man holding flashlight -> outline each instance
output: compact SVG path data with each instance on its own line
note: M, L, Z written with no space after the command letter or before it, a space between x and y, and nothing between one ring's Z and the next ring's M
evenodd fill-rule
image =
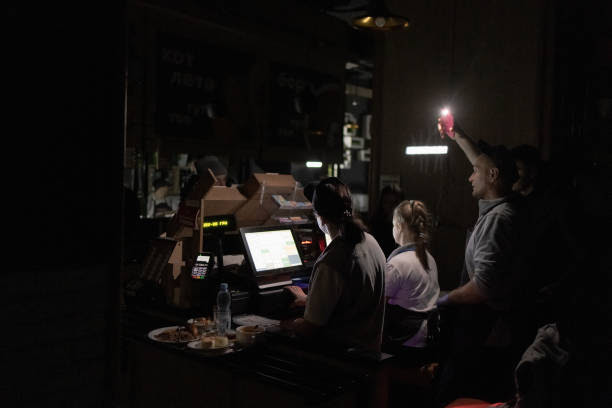
M450 347L447 361L442 363L439 377L438 400L442 405L457 397L473 397L491 401L509 400L513 393L513 369L523 348L523 332L518 329L515 310L522 309L524 304L521 291L525 280L517 266L517 260L521 259L519 232L522 222L520 209L516 195L512 193L512 185L519 178L511 152L503 146L491 146L483 142L476 143L457 126L450 112L444 112L437 122L442 139L447 136L456 142L473 166L473 171L468 180L472 186L472 195L479 200L479 216L468 239L465 251L464 270L460 286L438 299L438 306L449 311L454 315Z
M453 119L445 120L443 115L439 120L439 128L442 137L447 136L457 143L473 166L473 171L468 180L472 186L472 195L479 200L479 216L467 243L465 265L469 280L462 286L452 291L438 301L440 305L454 304L505 303L503 288L497 286L502 278L503 269L507 269L512 255L511 251L516 248L519 216L517 197L512 193L512 187L518 176L516 165L510 151L502 145L491 146L482 141L476 143L455 124ZM449 111L446 116L452 117Z

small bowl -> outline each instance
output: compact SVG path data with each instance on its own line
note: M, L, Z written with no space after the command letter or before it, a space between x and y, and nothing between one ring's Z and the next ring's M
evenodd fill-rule
M261 335L265 332L265 328L261 326L239 326L236 330L236 341L240 344L245 346L254 344Z

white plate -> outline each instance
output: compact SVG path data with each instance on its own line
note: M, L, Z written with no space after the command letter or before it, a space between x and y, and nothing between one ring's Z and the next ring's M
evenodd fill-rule
M187 346L192 349L201 351L210 352L226 353L232 351L232 346L234 345L234 341L233 340L229 340L228 345L220 347L204 348L202 348L202 345L200 340L196 340L188 343Z
M168 340L160 339L156 338L157 335L168 330L172 330L176 331L180 327L182 328L185 333L188 333L186 329L182 326L168 326L170 327L164 327L153 330L148 333L148 337L153 340L158 342L175 344L193 342L193 335L188 338L183 338L179 341Z

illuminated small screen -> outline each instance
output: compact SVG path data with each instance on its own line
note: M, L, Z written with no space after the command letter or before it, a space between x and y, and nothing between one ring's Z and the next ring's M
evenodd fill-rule
M330 246L328 245L330 244L332 240L330 235L326 233L325 236L326 246Z
M196 262L201 262L208 263L210 259L210 256L208 255L198 255L196 259Z
M302 262L292 233L290 229L280 229L277 230L246 232L244 236L255 270L254 272L261 272L286 268L301 266Z
M229 227L229 221L227 220L215 220L213 221L206 221L202 224L204 229Z
M192 269L191 277L194 279L205 279L208 273L208 268L210 259L210 255L203 255L201 254L196 257L196 261Z

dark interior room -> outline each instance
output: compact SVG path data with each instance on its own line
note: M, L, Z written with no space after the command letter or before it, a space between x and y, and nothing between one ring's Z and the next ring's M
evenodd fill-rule
M316 0L204 1L124 0L112 1L5 5L6 37L6 160L12 162L7 206L9 262L1 274L3 338L0 354L7 375L0 386L0 405L7 407L257 407L261 406L382 407L410 406L421 407L593 407L612 406L610 238L612 211L612 4L604 1ZM548 321L562 336L529 351L549 357L542 371L532 370L528 391L521 368L507 372L517 387L508 398L486 398L460 388L453 401L436 399L437 387L446 380L443 361L452 352L446 330L460 320L445 320L444 301L466 283L470 237L482 209L472 179L477 166L461 143L463 135L509 150L526 144L538 152L538 179L550 195L532 224L526 222L516 240L532 255L531 261L554 282L538 296L549 296ZM297 326L283 326L286 316L275 302L294 305L315 283L310 274L341 235L316 201L323 202L322 180L339 179L348 187L348 216L375 238L385 270L404 242L396 237L397 211L383 220L384 190L400 191L392 207L404 200L427 204L427 248L437 268L435 306L439 337L425 363L406 363L384 347L375 359L303 347ZM275 275L260 272L254 243L247 234L285 231L296 251ZM196 322L203 317L214 319L216 345L225 332L230 346L214 354ZM227 329L219 330L219 296L220 282L229 282L231 313ZM273 322L294 333L284 337L271 330L245 341L239 329ZM179 340L168 346L150 334L162 326L176 328ZM558 230L537 236L538 221L558 217ZM309 294L305 305L292 324L308 322L315 298ZM450 109L455 122L446 133L443 108ZM440 148L440 154L410 154L422 147ZM198 340L181 342L183 328ZM195 276L198 262L204 262L204 275ZM379 297L384 305L390 296L385 290Z

